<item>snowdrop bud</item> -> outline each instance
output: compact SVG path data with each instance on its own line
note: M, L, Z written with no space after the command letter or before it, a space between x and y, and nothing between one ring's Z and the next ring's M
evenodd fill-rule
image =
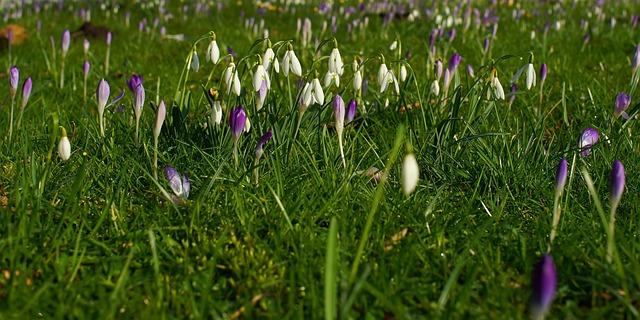
M192 54L191 67L194 72L198 72L199 68L199 60L195 46Z
M221 123L222 119L222 114L223 114L220 101L214 101L212 109L211 117L211 121L214 123L219 125Z
M382 63L379 68L378 73L378 83L381 87L383 85L385 76L387 73L388 69L385 63Z
M400 69L400 81L405 81L407 77L407 71L405 65L403 64Z
M206 60L206 61L210 61L214 63L214 64L217 63L220 58L220 51L218 46L216 40L212 40L207 49Z
M153 129L154 139L156 139L157 140L160 134L166 115L166 107L164 101L165 100L161 100L159 105L157 109L155 124Z
M353 82L353 86L355 91L357 91L361 89L363 80L362 75L360 70L359 70L355 72Z
M407 196L411 194L416 188L419 181L419 169L417 161L413 154L407 154L404 159L403 163L402 172L402 185L403 191Z
M430 86L430 91L434 96L438 96L440 92L440 87L437 79L432 82L431 88Z
M70 157L71 152L71 148L70 144L66 131L64 127L61 127L62 135L62 136L59 141L58 150L59 155L60 157L63 161L67 161Z

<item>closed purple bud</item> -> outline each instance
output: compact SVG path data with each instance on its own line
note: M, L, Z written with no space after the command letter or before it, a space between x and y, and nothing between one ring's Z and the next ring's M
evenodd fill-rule
M485 38L483 46L483 50L486 52L487 52L489 48L490 42L489 38Z
M15 94L17 90L19 79L19 70L16 66L12 66L10 69L10 91L12 96L15 96Z
M411 57L412 53L410 49L408 49L405 54L405 59L407 59L407 60Z
M270 130L262 136L259 140L255 153L256 154L256 158L258 159L262 156L263 150L263 145L270 139L272 135L272 131Z
M532 282L532 293L530 303L532 315L534 319L542 319L548 311L554 298L556 290L557 282L556 272L554 262L551 254L545 254L533 271Z
M137 117L139 117L142 111L144 105L145 97L145 92L144 88L142 84L139 84L136 88L134 96L134 111Z
M27 78L23 84L22 91L22 109L26 105L29 99L32 89L32 80L29 76L29 78Z
M234 143L237 142L244 129L246 121L246 114L241 105L236 108L232 108L230 114L230 125Z
M68 52L70 44L70 34L69 30L65 30L63 33L61 45L62 45L62 55L63 57L66 56L67 52Z
M515 83L511 85L510 92L509 102L512 103L516 98L517 87Z
M624 191L625 183L625 174L623 165L620 161L616 160L612 167L611 179L610 184L610 200L613 206L617 206Z
M454 28L452 28L449 35L449 41L451 42L455 39L456 33L456 29Z
M110 46L112 39L112 33L110 32L108 32L106 36L106 40L107 46Z
M590 34L588 33L584 36L583 40L585 44L590 40Z
M541 84L545 82L547 75L548 69L546 63L542 63L540 69L540 80Z
M621 114L625 118L627 118L625 111L629 106L631 102L631 97L623 92L620 92L617 96L616 100L616 104L615 108L614 115L617 119Z
M557 168L556 175L556 194L557 194L563 190L566 183L567 178L568 166L567 162L566 157L563 157L560 161Z
M475 77L475 74L473 69L471 65L469 64L467 64L467 70L470 77L473 78Z
M345 123L347 124L351 122L352 122L355 117L357 109L357 104L356 100L352 99L351 99L348 104L346 112Z
M586 128L582 133L580 136L579 143L579 147L581 151L581 155L584 156L588 155L591 151L590 147L598 141L599 135L597 131L595 129L591 128Z
M461 57L458 53L453 53L453 54L450 59L448 68L451 73L453 73L454 69L460 64L462 58Z
M85 60L84 64L83 65L83 69L84 77L86 78L88 76L90 69L90 64L88 60Z
M143 79L141 75L131 74L133 75L129 78L131 79L126 79L126 83L131 92L135 94L136 88L139 86L137 85L141 85L143 81Z

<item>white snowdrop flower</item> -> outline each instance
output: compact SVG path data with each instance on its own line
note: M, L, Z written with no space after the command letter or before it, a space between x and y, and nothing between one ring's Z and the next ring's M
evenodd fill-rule
M67 136L66 131L64 127L61 127L62 133L62 137L60 138L58 148L58 152L60 157L63 161L67 161L70 157L71 151L71 147L70 142Z
M437 80L434 80L430 88L430 92L435 96L438 96L440 92L440 88L439 84Z
M276 73L279 73L280 71L280 66L278 58L275 58L273 62L273 68Z
M402 64L400 70L400 81L404 82L406 80L407 76L407 72L406 68L404 64Z
M282 65L283 69L283 74L287 77L289 76L289 72L290 72L299 76L303 75L302 74L301 65L294 51L290 48L291 49L286 51L284 56Z
M383 83L384 82L384 78L387 73L388 69L385 63L382 63L379 68L378 73L378 83L381 87Z
M272 48L270 46L265 52L262 59L263 63L264 64L262 64L265 70L268 70L275 57L275 54Z
M255 91L259 91L262 84L262 80L266 80L265 77L265 73L266 75L265 69L263 65L258 65L258 66L253 76L253 86Z
M250 131L251 127L250 121L250 117L247 115L246 117L244 129L243 130L248 133Z
M325 75L324 80L324 88L329 87L332 81L333 80L337 88L340 84L340 79L338 74L334 73L328 71Z
M207 49L206 58L208 62L210 61L214 63L214 64L217 63L220 58L220 51L218 46L216 40L212 40Z
M339 75L342 75L343 71L343 64L340 53L338 49L339 48L334 48L331 53L329 57L329 68L328 68L330 72L335 73Z
M528 90L530 90L532 86L536 86L536 72L532 63L529 63L527 67L526 82L526 86Z
M385 92L389 84L393 83L396 94L399 94L399 85L397 80L392 70L388 70L384 78L384 80L381 86L380 92L383 93Z
M505 99L505 95L504 90L497 76L495 76L492 81L491 84L491 88L493 89L496 99L500 99L504 100Z
M313 102L313 98L312 89L311 83L307 82L303 88L300 100L301 104L300 102L299 109L300 107L301 111L305 111Z
M354 75L353 84L354 90L358 91L359 90L362 88L363 78L360 70L357 70Z
M419 180L419 169L417 161L413 154L407 154L404 159L403 163L402 172L402 185L403 191L407 196L411 194L416 188L418 184Z
M221 124L223 112L222 113L221 102L219 101L214 101L211 116L211 121L215 124Z
M194 49L192 54L191 67L194 72L198 72L199 68L199 59L197 53L197 52L194 47Z
M324 93L322 87L318 78L314 78L312 82L312 87L313 97L316 103L321 104L325 103L324 102Z
M393 51L394 50L396 49L398 44L397 40L395 41L390 45L389 50Z

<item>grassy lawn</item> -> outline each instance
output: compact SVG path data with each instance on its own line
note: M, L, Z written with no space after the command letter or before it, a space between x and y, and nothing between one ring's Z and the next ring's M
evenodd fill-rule
M422 3L415 1L357 3L257 4L228 1L75 1L43 5L3 6L4 24L19 24L30 33L25 43L0 50L0 54L0 122L0 319L76 318L339 319L517 319L530 317L534 268L546 253L553 257L556 279L548 318L639 318L640 272L638 161L639 72L633 67L640 30L636 25L640 5L630 0L601 3L591 0L577 3L488 1ZM611 191L612 167L617 159L624 167L627 179ZM358 103L353 121L342 121L339 100ZM589 127L600 133L591 147L580 148L580 135ZM284 70L291 48L301 63L301 76ZM557 187L555 171L564 156L568 162L566 184ZM628 95L631 102L623 115L615 111L620 91ZM167 110L156 144L157 111L161 102ZM220 61L207 61L207 50L215 37ZM31 77L33 88L22 112L24 81ZM537 84L527 90L528 63L532 63ZM12 65L20 71L15 97L11 90ZM255 154L261 137L270 131L273 136L263 144L259 160ZM63 53L63 31L71 30L69 50ZM74 32L88 19L96 32ZM410 154L416 158L419 174L408 172ZM142 76L141 87L127 87L133 74ZM554 212L562 213L552 240ZM59 151L65 133L71 152ZM269 46L276 53L273 60L263 59ZM457 68L450 61L454 53L462 57ZM544 82L539 71L544 63L549 69ZM499 99L498 80L506 95ZM442 76L433 68L441 60ZM101 121L99 104L107 104ZM334 57L337 48L344 67ZM167 178L167 165L176 170ZM270 61L262 77L261 66Z

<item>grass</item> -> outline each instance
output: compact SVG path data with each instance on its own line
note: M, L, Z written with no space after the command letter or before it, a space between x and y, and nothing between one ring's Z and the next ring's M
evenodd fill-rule
M434 18L399 19L387 24L376 14L355 13L346 19L336 3L337 33L331 33L330 14L321 15L313 5L277 6L284 11L259 13L257 6L230 4L196 13L193 4L185 17L182 5L167 5L174 18L153 26L159 11L155 4L91 4L91 21L113 29L108 75L103 72L107 44L101 39L91 39L87 102L83 101L83 38L74 38L65 61L65 87L60 89L60 39L64 29L76 29L83 19L70 14L82 6L70 3L60 11L47 5L37 14L29 4L23 17L10 19L31 31L29 42L0 57L0 67L19 66L21 82L32 76L34 87L19 130L0 141L0 318L381 318L527 318L533 266L547 250L551 230L556 166L563 155L569 160L569 179L561 200L562 216L552 251L558 276L557 294L549 314L554 318L637 318L640 295L638 167L637 93L632 91L630 60L640 30L629 22L640 7L629 0L606 5L600 20L589 3L563 5L524 3L521 19L511 17L515 7L478 1L471 8L496 10L500 25L487 53L482 50L483 39L491 36L493 25L458 25L456 38L449 43L447 27L436 43L437 55L446 65L453 51L464 57L445 100L428 92L434 77L428 35L437 27ZM253 17L258 27L262 18L273 43L290 40L310 81L313 58L322 82L332 41L320 49L302 46L295 32L297 19L309 17L320 42L336 37L346 68L339 88L325 91L325 103L308 107L298 133L297 78L271 73L272 84L263 109L256 112L251 76L244 60L254 63L265 48L245 20ZM347 168L342 166L330 97L339 93L347 100L353 98L351 63L354 55L362 55L368 86L354 122L346 126L343 139ZM491 60L507 93L514 72L526 63L532 51L537 71L543 61L550 69L540 100L539 85L528 92L521 77L514 103L486 98ZM627 186L616 215L615 259L607 263L605 230L609 177L614 160L621 160L627 173ZM228 45L236 51L243 95L227 95L220 78L228 62L206 63L207 32L214 31L224 57ZM168 164L189 176L192 190L185 205L158 202L170 188L160 170ZM392 88L380 95L376 77L381 53L392 70L408 62L410 75L396 96ZM234 167L232 137L226 120L230 107L245 105L252 128L239 139L239 169ZM140 124L140 146L134 143L133 95L124 82L133 73L142 74L147 97ZM112 98L125 89L125 99L105 111L106 137L100 136L94 90L102 77L110 83ZM420 166L420 182L415 192L407 196L401 191L401 161L410 147ZM167 116L158 144L159 180L154 180L152 131L159 99L167 103ZM228 108L220 126L211 123L209 102L204 92L214 85ZM579 156L578 137L587 126L600 131L600 139L587 157ZM612 118L617 92L631 93L630 121ZM274 132L259 163L260 184L253 184L255 146L267 129ZM72 156L65 163L56 156L61 125L71 138ZM357 171L378 167L389 176L379 184ZM7 135L10 97L0 107L0 133ZM197 46L201 70L188 70L192 46L203 35ZM368 28L347 33L347 24L368 17ZM161 25L169 35L184 33L185 42L160 37ZM136 31L140 20L146 19L149 33ZM401 51L388 50L394 39L400 40ZM471 63L477 77L471 78L464 68ZM6 74L0 86L7 93L9 80ZM324 20L330 21L326 32L320 33ZM439 5L432 14L447 15ZM465 6L454 16L464 18Z

